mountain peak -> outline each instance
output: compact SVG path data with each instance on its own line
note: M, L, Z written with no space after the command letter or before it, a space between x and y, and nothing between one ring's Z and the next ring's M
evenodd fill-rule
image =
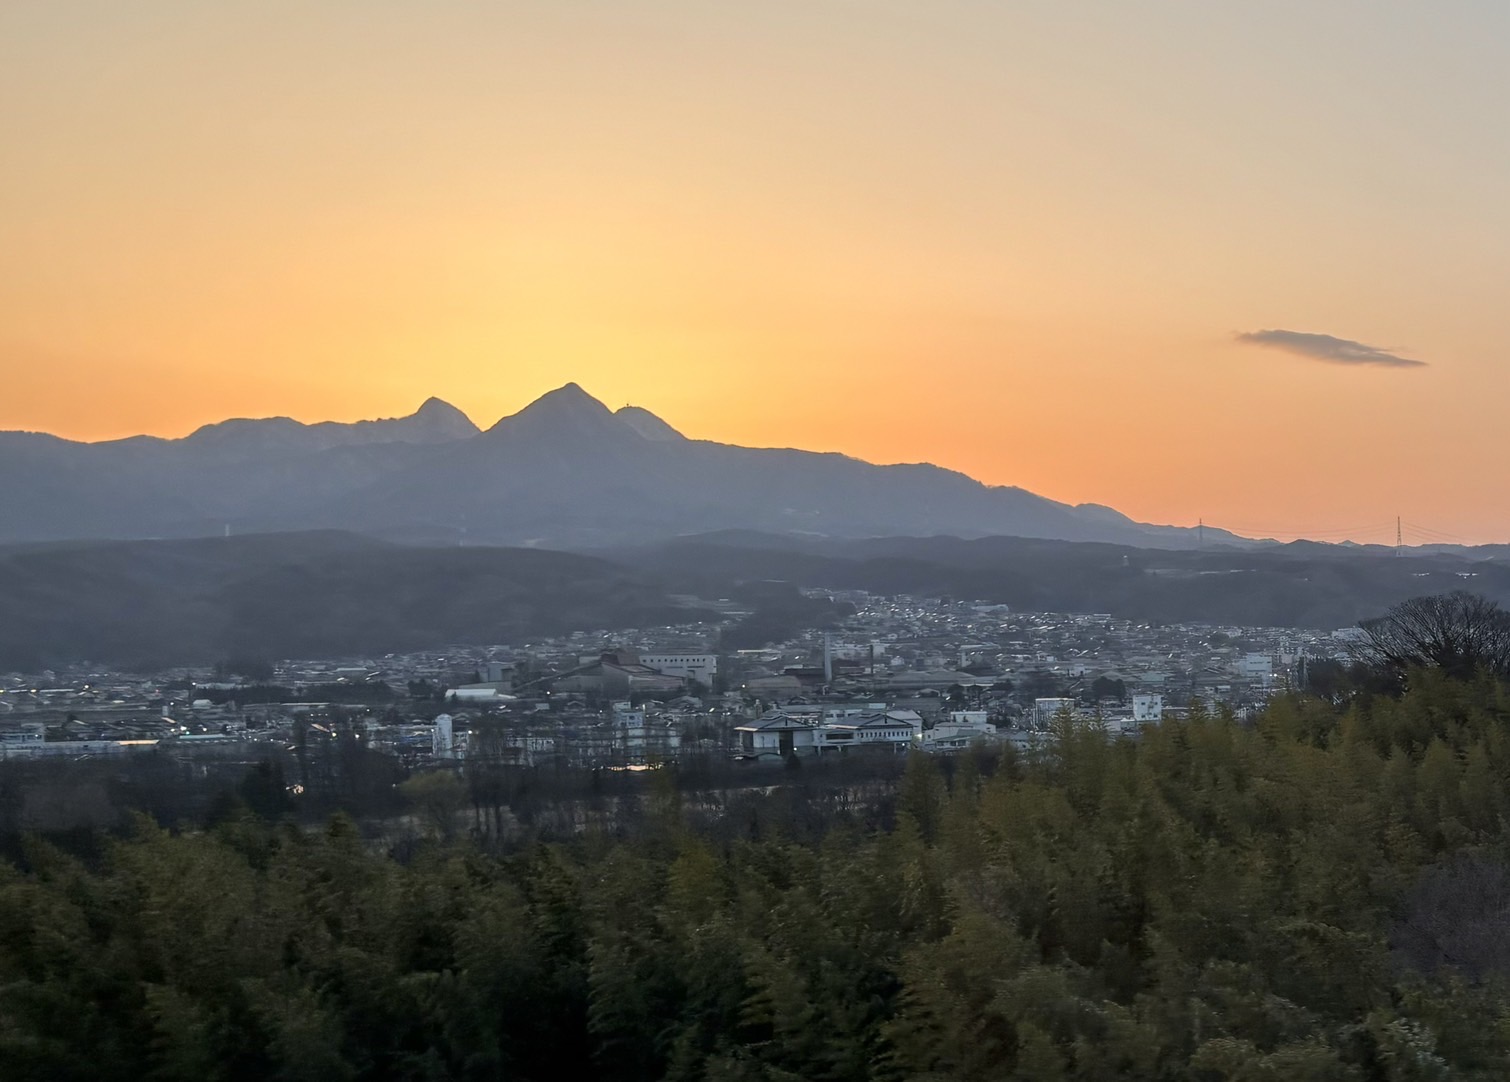
M633 438L632 430L620 422L606 406L573 382L542 395L517 413L503 418L490 429L489 433L507 433L526 438L543 438L553 443L565 442L589 447L599 440Z
M470 437L478 433L479 429L463 411L438 397L432 396L425 400L414 414L405 419L412 427L422 430L422 434L430 437L458 439Z
M639 406L627 405L614 412L614 416L626 424L644 438L654 442L672 442L686 440L685 436L665 421L650 411Z
M544 394L526 407L526 411L542 407L548 407L554 409L585 409L595 413L608 412L606 406L587 392L578 384L573 381Z

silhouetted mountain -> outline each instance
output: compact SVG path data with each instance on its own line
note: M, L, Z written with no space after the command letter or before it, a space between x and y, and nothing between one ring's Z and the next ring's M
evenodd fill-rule
M631 427L644 438L655 441L677 441L686 440L685 436L659 417L642 407L627 405L614 412L615 416Z
M82 660L133 666L209 663L228 656L324 657L431 648L453 643L514 642L581 629L661 625L698 619L702 615L669 602L655 576L570 553L503 548L408 548L339 531L171 541L73 542L0 548L0 669L37 669L45 665Z
M574 457L607 453L618 447L628 446L643 438L629 426L615 417L609 409L573 382L547 393L517 413L500 419L486 434L492 446L506 446L523 450L529 448L542 449L551 454L569 454Z
M432 399L411 417L383 421L307 425L285 418L221 421L178 441L143 437L87 445L36 434L0 432L0 542L67 538L204 536L220 533L342 528L395 539L441 542L457 539L580 548L637 542L720 529L749 529L839 537L936 534L1005 535L1192 548L1195 530L1140 524L1102 505L1069 506L1017 488L986 486L962 474L927 464L879 466L838 454L740 447L686 438L653 414L632 405L614 413L575 384L568 384L481 432L453 407ZM1206 541L1243 541L1208 527Z
M259 419L232 419L200 427L182 442L201 454L206 452L243 458L303 451L320 451L338 447L395 442L413 444L434 444L469 438L480 431L458 408L432 396L413 414L405 417L344 423L336 422L301 423L286 417Z

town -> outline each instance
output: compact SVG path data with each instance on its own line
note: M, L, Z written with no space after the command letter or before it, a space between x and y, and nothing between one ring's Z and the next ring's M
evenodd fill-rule
M796 757L917 750L944 755L983 741L1032 748L1060 721L1100 725L1111 735L1135 737L1143 727L1201 704L1245 720L1274 694L1303 683L1308 665L1346 663L1357 628L1325 630L1138 624L1104 614L1015 613L1004 606L943 598L881 597L857 591L807 590L852 612L837 627L810 630L760 648L721 651L719 624L605 629L520 644L465 645L417 654L275 662L229 659L213 668L130 675L89 666L0 676L0 758L107 756L153 751L227 761L254 762L271 746L344 734L413 767L472 759L508 765L643 768L697 755L772 764Z

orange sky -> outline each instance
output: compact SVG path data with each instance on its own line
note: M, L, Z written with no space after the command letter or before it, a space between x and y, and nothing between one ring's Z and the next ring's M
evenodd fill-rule
M1510 13L1497 6L1388 3L1098 4L803 0L743 5L661 2L119 4L12 1L0 8L0 246L0 425L93 440L138 432L179 435L228 414L346 420L406 413L436 393L485 424L571 379L610 404L643 404L696 438L838 450L881 462L927 460L1070 502L1104 502L1146 521L1215 523L1255 533L1392 540L1394 516L1441 537L1510 541L1501 351L1510 333L1509 127ZM1338 363L1235 341L1263 328L1332 335L1428 362L1418 367Z

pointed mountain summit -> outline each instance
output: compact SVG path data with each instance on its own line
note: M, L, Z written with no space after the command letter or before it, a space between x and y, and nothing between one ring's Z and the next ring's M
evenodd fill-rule
M648 410L637 406L627 405L614 412L614 416L633 429L644 438L656 442L670 442L683 441L687 438L672 426Z
M405 426L405 430L424 438L412 440L416 442L443 442L449 440L470 438L481 431L464 412L453 405L437 397L431 396L425 400L414 414L395 422Z
M619 444L634 440L637 434L602 403L573 382L546 393L515 414L500 419L487 433L490 438L527 442L561 450L600 450L604 445Z
M513 416L517 418L534 415L560 418L611 415L611 411L600 401L587 392L578 383L570 382L544 394Z

